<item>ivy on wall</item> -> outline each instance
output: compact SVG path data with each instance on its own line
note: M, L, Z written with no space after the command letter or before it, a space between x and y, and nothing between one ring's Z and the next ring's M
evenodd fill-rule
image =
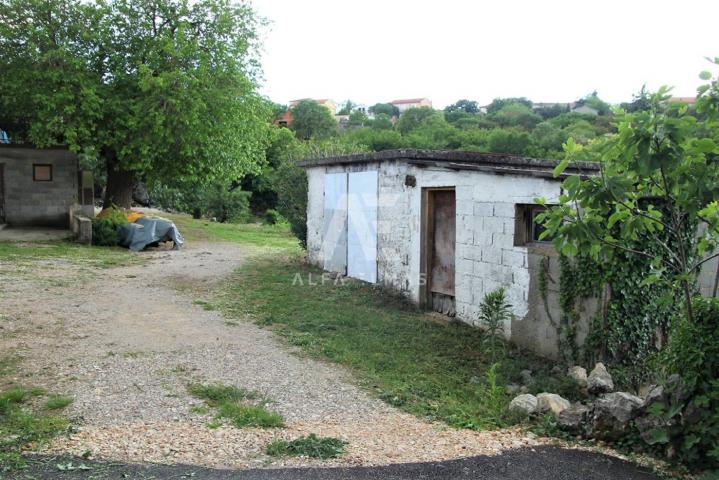
M681 295L664 282L642 284L642 280L647 277L652 268L650 259L627 252L619 252L611 258L599 262L586 255L560 256L559 303L561 314L557 322L550 314L547 292L549 257L545 257L540 263L538 287L548 316L558 333L560 357L567 364L582 363L589 366L600 360L619 366L631 366L627 381L633 383L640 382L645 361L663 346L672 319L680 309ZM578 338L580 319L587 314L591 318L589 331L581 346ZM595 312L585 312L588 298L597 299Z

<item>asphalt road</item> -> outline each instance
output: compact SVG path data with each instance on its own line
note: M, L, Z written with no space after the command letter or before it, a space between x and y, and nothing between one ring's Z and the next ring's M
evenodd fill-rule
M91 479L119 479L142 480L160 479L243 480L368 480L372 479L393 480L447 480L451 479L506 480L659 480L659 477L622 460L596 453L548 446L513 450L498 456L482 456L443 462L404 464L376 467L290 469L216 470L184 465L167 466L163 465L131 465L115 463L90 462L78 459L40 457L33 459L28 469L8 474L0 474L0 478L15 479L56 479L60 480Z

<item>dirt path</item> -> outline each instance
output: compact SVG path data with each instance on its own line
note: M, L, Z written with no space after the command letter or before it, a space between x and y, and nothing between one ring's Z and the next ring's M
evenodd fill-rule
M180 463L232 468L317 464L321 462L298 459L277 459L264 455L265 444L276 437L290 438L309 433L342 437L349 442L348 455L322 465L372 465L446 459L498 452L501 448L537 445L537 441L512 431L479 433L451 429L406 415L367 395L353 384L351 376L341 368L302 357L274 339L272 333L245 321L228 322L220 313L203 308L202 301L241 264L246 253L235 244L198 244L179 251L142 252L147 261L141 265L81 274L77 267L61 262L38 264L30 274L11 276L2 289L0 303L4 317L0 350L17 352L22 358L20 383L45 386L50 391L71 394L76 400L65 412L78 426L78 432L57 440L48 450L79 455L88 450L96 457L134 462ZM207 428L211 415L193 412L192 407L202 403L188 395L186 388L189 382L221 382L261 392L273 401L271 407L286 417L286 429L238 429L231 427Z

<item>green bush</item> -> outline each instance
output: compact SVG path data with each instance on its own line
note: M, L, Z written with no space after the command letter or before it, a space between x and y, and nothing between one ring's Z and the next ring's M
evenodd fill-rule
M303 456L324 459L335 458L345 453L346 442L340 439L329 437L319 437L314 434L310 434L288 442L284 440L277 440L269 443L266 448L267 454L273 456L281 456L285 455L298 456Z
M271 225L282 224L287 222L281 214L276 210L272 209L268 209L265 213L264 218L265 223Z
M112 207L105 210L103 216L93 218L92 223L92 244L99 246L117 246L119 239L118 226L124 225L128 223L126 212L122 209L116 207Z
M251 217L250 212L250 193L237 188L231 190L221 184L217 184L209 187L204 194L204 201L206 208L206 215L211 218L215 218L218 222L227 223L244 223L249 221Z
M276 171L273 182L278 198L277 209L281 214L290 224L290 228L294 235L298 237L303 248L306 248L307 232L306 218L307 204L307 180L305 171L293 162L289 161L279 166Z
M667 401L656 406L653 413L669 421L678 422L677 427L654 432L658 444L672 444L678 459L688 466L699 469L719 469L719 299L696 298L693 302L694 312L694 322L683 319L674 326L666 348L658 358L668 374L680 374L681 381L672 382L666 387L670 394Z

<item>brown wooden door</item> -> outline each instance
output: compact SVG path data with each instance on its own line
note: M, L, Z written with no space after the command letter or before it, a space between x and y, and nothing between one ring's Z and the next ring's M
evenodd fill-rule
M455 190L436 190L429 193L430 210L429 226L430 230L429 234L431 246L429 250L430 255L429 264L430 269L429 282L429 291L432 308L445 314L454 315L455 277L456 208Z

